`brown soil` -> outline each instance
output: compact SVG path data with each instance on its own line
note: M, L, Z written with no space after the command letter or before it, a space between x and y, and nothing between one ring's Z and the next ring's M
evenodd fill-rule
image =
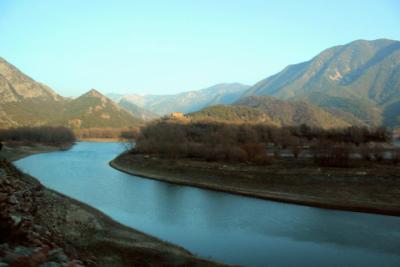
M119 170L135 175L177 184L193 186L214 190L278 201L327 208L395 215L400 216L400 166L370 163L353 168L322 168L314 166L310 160L277 160L268 165L262 166L243 164L236 164L209 162L186 159L175 160L171 159L162 159L145 155L125 153L113 160L110 165Z

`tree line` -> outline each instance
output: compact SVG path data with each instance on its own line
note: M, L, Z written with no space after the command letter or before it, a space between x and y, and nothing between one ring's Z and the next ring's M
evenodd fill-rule
M27 144L38 143L50 145L61 145L74 142L75 138L73 131L67 128L63 127L40 126L38 127L23 127L4 129L0 129L0 141L3 141L11 143L22 143Z
M149 124L142 128L136 142L135 153L152 154L170 158L194 158L211 161L250 162L263 164L275 157L279 157L282 150L289 150L292 154L294 159L306 151L319 165L334 166L347 166L355 152L365 160L375 160L379 161L384 159L384 150L381 144L389 142L391 138L390 132L385 128L354 127L335 129L322 129L305 125L286 127L277 127L264 124L233 124L217 122L184 122L160 120ZM267 153L268 149L274 153ZM393 158L398 155L393 153Z
M125 139L133 139L137 138L139 130L138 128L88 128L84 129L76 129L75 128L74 133L77 139L84 138L109 138L120 139L118 138Z

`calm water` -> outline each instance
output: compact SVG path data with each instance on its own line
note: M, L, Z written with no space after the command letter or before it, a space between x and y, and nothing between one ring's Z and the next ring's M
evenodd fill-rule
M125 149L118 143L95 143L81 142L68 151L35 155L18 161L16 165L26 172L38 178L44 185L95 207L122 223L150 234L183 246L199 256L246 266L370 266L400 266L400 218L395 217L328 210L267 201L188 187L173 185L128 175L115 170L108 166L108 162Z

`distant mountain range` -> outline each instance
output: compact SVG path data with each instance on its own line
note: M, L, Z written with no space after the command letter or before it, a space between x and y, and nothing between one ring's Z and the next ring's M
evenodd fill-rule
M125 109L130 112L137 117L138 117L145 121L149 121L155 119L159 117L159 115L153 112L140 107L137 105L129 101L124 98L122 98L118 103L119 105Z
M35 81L0 57L0 127L8 127L26 125L63 125L75 128L108 127L124 127L141 125L146 121L174 112L188 113L193 119L207 119L235 121L262 122L277 125L296 125L304 123L327 128L354 125L360 125L400 127L400 42L385 39L371 41L359 40L345 45L337 46L325 50L309 61L289 66L280 72L257 83L252 87L237 83L218 84L205 89L170 95L145 95L131 94L127 95L109 94L108 98L96 90L92 90L76 99L64 98L48 87Z
M345 45L337 46L327 49L309 61L289 66L280 72L259 82L245 92L243 96L260 95L274 96L281 99L298 100L304 100L319 106L337 109L348 112L370 125L400 126L400 41L381 39L373 41L358 40Z
M142 95L134 94L128 95L108 94L107 96L125 106L127 102L134 104L138 107L143 108L160 116L175 112L189 113L200 110L210 105L223 104L229 104L233 103L240 98L245 91L251 87L249 86L238 83L226 83L222 84L218 84L211 87L195 91L190 91L182 93L169 95Z

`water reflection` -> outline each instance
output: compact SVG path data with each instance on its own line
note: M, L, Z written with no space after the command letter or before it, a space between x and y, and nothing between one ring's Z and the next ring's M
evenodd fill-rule
M135 177L116 171L108 166L108 162L122 151L123 147L116 143L79 143L69 151L35 155L17 162L19 167L37 177L47 186L85 202L101 210L122 223L181 245L199 255L233 263L249 266L296 266L300 265L321 266L400 266L400 218L395 217L328 210L267 201L171 184Z

